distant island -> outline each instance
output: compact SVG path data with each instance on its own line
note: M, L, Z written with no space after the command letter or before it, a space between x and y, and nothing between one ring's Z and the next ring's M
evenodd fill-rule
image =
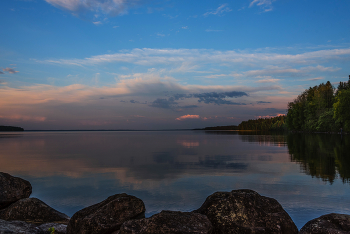
M24 129L20 127L10 126L0 126L0 131L24 131Z

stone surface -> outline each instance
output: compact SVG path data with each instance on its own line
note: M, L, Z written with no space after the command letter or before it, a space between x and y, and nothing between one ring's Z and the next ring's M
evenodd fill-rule
M161 213L153 215L152 217L143 219L135 220L131 220L126 222L121 226L119 234L195 234L208 234L212 233L213 228L211 223L208 218L204 215L196 213L187 212L171 211L162 211Z
M52 223L48 223L40 225L39 226L35 224L29 223L27 223L23 221L9 221L1 220L0 218L0 234L49 234L51 233L47 230L51 227L55 227L55 234L65 234L66 232L66 225L62 224Z
M19 200L24 198L28 198L32 192L32 188L31 184L27 181L17 177L14 177L6 173L4 173L0 172L0 209L2 209Z
M194 212L200 213L206 215L211 222L214 228L214 234L261 234L265 233L284 234L297 234L298 230L291 218L278 202L274 199L262 196L256 192L251 190L244 189L242 190L234 190L230 192L217 192L209 196L200 208Z
M22 199L12 204L8 207L0 211L0 219L7 220L7 221L16 220L34 223L44 223L53 222L58 223L67 224L69 220L68 216L50 207L46 204L40 200L36 198L25 198L27 199Z
M331 213L331 214L324 215L310 221L305 224L301 229L299 233L302 234L349 234L350 232L350 215L342 214Z
M133 196L124 193L122 194L117 194L109 197L105 200L99 203L83 209L75 213L72 217L68 225L67 230L67 234L92 234L96 233L103 234L109 234L115 231L119 230L120 226L126 221L131 219L140 218L144 218L145 207L143 201Z

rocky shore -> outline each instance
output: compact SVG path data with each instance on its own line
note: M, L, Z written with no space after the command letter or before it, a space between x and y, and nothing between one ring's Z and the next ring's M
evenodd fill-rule
M275 199L262 196L256 192L248 189L236 190L229 192L217 192L209 196L200 208L191 212L169 211L163 211L145 219L145 205L141 199L124 193L111 196L97 204L85 208L77 212L70 218L66 215L50 207L42 201L36 198L29 198L32 191L32 186L28 181L0 172L0 234L20 233L27 234L150 234L263 234L346 234L350 234L350 215L342 214L327 214L306 223L299 231L289 215Z

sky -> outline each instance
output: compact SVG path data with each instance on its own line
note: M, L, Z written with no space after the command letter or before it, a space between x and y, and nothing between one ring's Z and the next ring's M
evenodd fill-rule
M1 0L0 8L0 125L22 126L25 130L134 129L151 130L200 128L209 126L236 125L245 120L286 114L287 104L308 88L329 81L336 87L339 82L348 80L350 59L350 21L348 16L350 0L231 0L221 1L197 0Z

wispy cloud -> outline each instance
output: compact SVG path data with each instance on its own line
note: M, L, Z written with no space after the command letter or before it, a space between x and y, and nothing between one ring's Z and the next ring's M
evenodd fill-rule
M254 5L259 6L263 9L264 12L268 12L273 10L272 3L272 2L276 1L274 0L254 0L250 3L249 7L253 7Z
M78 14L86 12L94 12L106 14L114 16L117 15L126 14L129 8L141 3L141 1L137 0L44 0L48 3L54 6L62 9L67 10L73 13Z
M325 78L323 77L315 77L317 78L312 78L306 80L314 81L321 80Z
M142 49L135 49L128 51L124 50L118 53L112 54L106 54L94 56L82 59L66 59L37 61L39 62L46 63L72 65L84 66L85 65L96 65L102 63L119 63L131 63L141 65L170 64L181 64L186 61L188 63L221 64L221 65L230 64L239 64L250 65L255 64L284 65L296 64L296 65L321 63L331 59L340 60L348 59L350 55L350 48L323 50L319 50L297 54L277 53L269 53L258 51L246 52L230 50L224 51L204 49L158 49L144 48ZM316 67L316 69L323 69L320 67ZM278 69L269 69L273 71ZM339 68L331 68L335 70ZM289 72L293 72L293 70L289 70Z
M6 67L8 68L5 68L2 70L10 73L13 74L20 72L18 71L17 71L13 68ZM4 74L3 72L2 74Z
M207 12L202 15L206 17L208 16L211 15L223 15L224 13L232 11L233 10L228 7L228 4L223 4L219 6L216 10Z
M259 83L272 83L277 82L281 79L275 79L269 78L271 79L262 79L254 82Z
M95 21L97 22L93 22L93 24L97 25L101 25L103 23L100 21Z

